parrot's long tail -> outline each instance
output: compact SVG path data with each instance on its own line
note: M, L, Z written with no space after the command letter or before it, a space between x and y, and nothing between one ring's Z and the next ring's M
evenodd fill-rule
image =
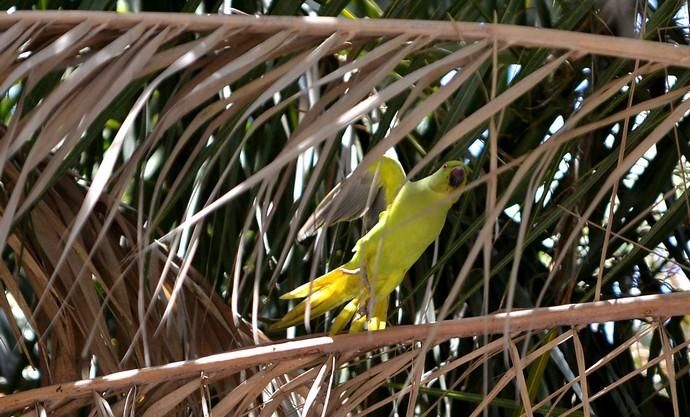
M277 322L272 325L270 329L275 330L292 326L303 322L308 306L310 318L318 317L360 295L362 284L362 278L358 271L350 271L341 267L331 271L326 274L287 293L282 295L281 299L307 298L290 311Z

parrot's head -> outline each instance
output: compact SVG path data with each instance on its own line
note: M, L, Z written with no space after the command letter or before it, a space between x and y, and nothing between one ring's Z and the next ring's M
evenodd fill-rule
M448 161L432 176L432 180L430 185L433 190L439 193L445 194L449 194L466 184L469 173L469 169L466 165L459 161Z

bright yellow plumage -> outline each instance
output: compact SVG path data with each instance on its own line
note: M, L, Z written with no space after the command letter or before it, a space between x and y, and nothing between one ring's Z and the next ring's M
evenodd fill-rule
M389 295L401 282L405 274L440 233L448 211L460 195L450 195L466 183L466 168L460 161L449 161L435 173L421 180L404 184L386 211L382 213L377 224L356 243L353 256L350 261L326 274L283 295L282 299L307 298L272 326L273 330L302 323L308 306L312 318L322 315L342 304L347 303L335 319L330 334L338 333L352 320L350 331L355 332L366 329L377 330L385 328Z

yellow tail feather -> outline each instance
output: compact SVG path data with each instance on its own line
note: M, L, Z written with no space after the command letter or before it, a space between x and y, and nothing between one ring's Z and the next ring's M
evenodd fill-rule
M359 278L359 271L349 271L342 268L337 268L317 278L310 282L304 284L280 296L280 299L286 300L291 299L303 298L307 297L321 289L327 286L340 284L337 281L343 279L343 276L350 277L354 276Z
M332 326L329 331L329 335L335 335L344 329L344 328L350 321L359 308L360 297L355 297L346 305L336 317L334 321Z
M305 284L281 296L281 299L307 298L270 327L271 331L296 325L304 321L304 317L308 306L310 311L310 319L320 316L344 303L349 301L358 296L361 291L361 278L358 272L354 273L343 268L338 268L316 279L311 283Z

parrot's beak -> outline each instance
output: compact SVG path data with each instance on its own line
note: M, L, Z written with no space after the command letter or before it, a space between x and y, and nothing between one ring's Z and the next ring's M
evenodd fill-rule
M454 188L456 188L461 185L464 181L465 177L465 171L463 167L455 167L451 172L449 176L449 185Z

